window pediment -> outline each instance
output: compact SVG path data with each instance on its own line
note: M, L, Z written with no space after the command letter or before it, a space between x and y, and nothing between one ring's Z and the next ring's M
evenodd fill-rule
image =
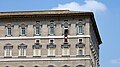
M56 45L53 43L49 43L47 46L47 48L56 48Z
M36 43L31 47L34 49L38 49L42 48L42 44L41 46L40 43Z
M82 43L81 43L77 43L76 46L76 48L82 48L86 45Z
M61 48L69 48L70 46L71 45L67 43L69 42L64 42L61 46Z
M24 49L28 48L26 47L28 46L22 43L18 46L18 49L22 48Z

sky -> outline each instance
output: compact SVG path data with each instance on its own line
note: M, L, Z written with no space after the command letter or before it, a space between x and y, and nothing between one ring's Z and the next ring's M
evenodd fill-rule
M98 26L98 27L102 40L103 43L100 46L100 63L101 67L120 67L120 45L119 40L120 42L120 35L119 37L120 33L120 21L119 23L120 15L120 0L0 0L0 12L15 11L24 11L41 10L53 10L64 9L68 9L74 11L90 11L94 12L96 21Z

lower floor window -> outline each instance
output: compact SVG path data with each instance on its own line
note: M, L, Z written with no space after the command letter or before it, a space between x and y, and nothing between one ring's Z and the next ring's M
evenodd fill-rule
M67 55L71 55L70 54L69 48L62 48L62 54L63 56Z
M77 51L77 55L84 55L84 49L82 48L78 48Z
M48 51L48 56L55 56L55 48L49 48Z
M41 49L33 49L33 56L41 56Z

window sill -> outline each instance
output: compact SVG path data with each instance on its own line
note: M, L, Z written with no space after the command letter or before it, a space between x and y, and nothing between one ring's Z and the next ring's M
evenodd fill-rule
M42 56L32 56L36 58L37 58Z
M76 55L76 57L84 57L84 55Z
M49 57L56 57L54 56L46 56Z
M18 58L26 58L26 56L18 56Z
M70 57L70 55L64 55L61 57Z
M6 58L12 58L12 56L5 56L7 57L3 57Z

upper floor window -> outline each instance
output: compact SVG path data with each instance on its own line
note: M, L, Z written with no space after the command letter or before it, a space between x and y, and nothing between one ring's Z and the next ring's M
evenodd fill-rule
M12 36L12 32L13 26L14 25L8 24L6 26L6 36Z
M35 36L39 36L41 31L41 26L39 22L36 22L35 26L34 24L34 34Z
M27 26L28 25L22 24L20 26L20 36L26 36L27 30L26 32Z
M25 57L26 55L26 51L27 45L26 45L22 43L18 46L19 52L19 57Z
M84 24L86 23L84 23L81 21L76 24L77 28L77 34L84 34Z
M40 45L39 40L36 40L36 43L32 46L33 50L33 56L36 57L40 57L41 55L41 51L42 45Z
M76 45L77 50L77 54L78 56L83 55L84 55L84 49L85 43L84 45L82 41L84 41L82 39L78 39L78 43Z
M64 34L68 35L69 33L69 28L70 24L67 22L66 21L63 25L62 23L63 33L61 34L66 35Z
M47 44L48 52L48 56L55 56L55 51L56 45L54 43L54 39L50 39L49 42L48 46Z
M12 57L12 52L13 46L12 45L8 43L8 45L7 43L4 47L4 52L5 50L4 55L6 57Z
M48 23L48 32L49 34L47 35L55 35L55 23L51 22L50 23L49 25Z

